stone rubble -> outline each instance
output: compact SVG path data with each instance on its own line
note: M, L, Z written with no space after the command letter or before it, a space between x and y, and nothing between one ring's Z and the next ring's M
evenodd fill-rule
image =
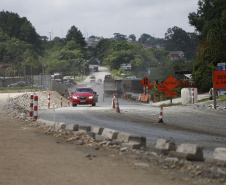
M214 111L214 107L213 100L210 100L208 101L196 104L194 105L198 108L211 110L212 108ZM226 102L223 98L222 100L217 100L216 105L216 109L220 111L223 110L221 111L226 111Z
M29 118L29 113L30 93L25 93L23 95L10 99L4 107L10 117L16 119L23 121L31 126L37 127L38 132L55 137L63 141L76 145L83 145L91 147L95 150L110 150L118 154L127 161L131 160L134 166L148 169L154 167L152 166L159 167L170 174L170 170L175 170L180 173L186 175L190 178L197 178L200 183L198 184L204 184L208 183L215 184L226 184L226 162L222 163L215 159L206 160L197 162L178 158L180 157L170 157L168 154L170 150L175 151L174 145L172 142L163 140L157 141L157 148L163 150L167 150L167 152L162 152L158 153L155 148L146 148L144 145L138 149L134 149L121 144L125 141L119 142L117 139L117 135L125 140L128 140L129 136L126 134L117 133L110 129L108 134L104 128L94 128L93 131L94 134L90 134L91 130L90 127L81 127L78 125L72 125L67 128L65 126L56 128L47 124L41 124ZM39 96L39 100L38 109L41 110L48 109L47 104L48 95L49 91L48 91L34 93ZM51 103L51 108L57 108L61 107L58 93L50 91L52 100L56 99L55 103ZM89 153L85 156L91 161L97 155ZM97 139L103 132L105 136L101 141ZM67 99L64 99L64 106L67 106ZM139 139L144 143L144 137Z

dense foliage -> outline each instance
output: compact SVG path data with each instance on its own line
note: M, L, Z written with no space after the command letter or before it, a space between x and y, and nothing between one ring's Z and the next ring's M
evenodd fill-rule
M166 34L165 35L165 41L166 39L165 49L168 51L184 51L185 57L188 61L189 60L193 59L196 55L197 48L198 44L198 36L194 33L188 33L186 32L182 29L175 26L176 27L170 28L168 29Z
M32 25L25 17L21 18L20 18L18 14L9 12L7 11L3 11L1 12L0 13L0 26L1 30L11 38L12 37L19 39L20 41L24 41L32 45L37 48L38 47L39 49L41 42L40 36L36 33L36 32L35 28Z
M193 65L189 62L176 61L172 61L168 56L168 51L161 49L150 47L144 47L144 45L137 42L133 42L129 43L125 41L117 42L117 40L111 39L102 39L97 45L96 49L97 56L102 62L102 64L109 66L111 70L117 70L121 73L126 73L127 76L132 75L136 75L134 76L141 77L148 76L151 81L152 80L157 79L161 81L165 79L170 75L175 75L175 71L180 70L191 70ZM121 64L127 64L130 63L132 67L131 71L118 70ZM148 71L150 71L149 76Z
M87 44L81 32L77 27L73 26L69 29L65 38L56 37L48 41L48 37L44 36L39 36L30 22L25 18L20 18L17 14L4 11L0 13L0 63L10 63L14 65L14 72L6 71L8 76L18 75L20 76L32 74L34 75L42 73L46 73L61 72L65 75L73 76L86 73L88 75L88 64L96 64L97 61L115 71L120 75L125 72L127 76L135 75L138 77L148 76L150 80L156 79L160 81L165 79L170 75L175 75L175 71L182 70L187 70L191 71L192 61L188 61L194 58L197 45L196 33L188 33L177 27L169 28L165 39L156 38L146 33L142 34L138 40L133 33L128 36L118 33L114 33L113 39L104 39L103 37L95 47L87 47ZM171 60L168 55L171 50L183 50L187 56L187 60ZM121 64L126 64L131 63L132 68L129 72L119 68Z
M212 87L212 71L217 69L217 63L224 63L226 60L226 4L225 0L199 0L198 4L198 8L197 13L193 12L189 14L189 23L196 28L196 29L200 34L200 43L198 51L198 56L194 64L193 77L196 81L201 87L201 90L205 91Z
M68 75L77 74L80 72L80 68L82 69L87 68L87 54L85 48L86 44L85 39L82 35L80 31L73 25L67 34L66 39L61 39L58 37L54 38L53 41L47 41L47 37L41 37L36 33L35 29L29 21L25 18L20 18L18 14L7 12L2 11L0 14L0 63L8 63L13 65L13 68L9 68L5 69L3 65L1 72L1 76L12 76L35 75L39 74L43 72L48 73L59 72L63 72L64 75ZM41 38L46 38L42 41Z

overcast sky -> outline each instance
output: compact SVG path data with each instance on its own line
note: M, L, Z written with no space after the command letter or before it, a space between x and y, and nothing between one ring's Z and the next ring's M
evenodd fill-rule
M135 34L137 40L144 32L158 38L163 38L168 29L176 26L181 28L187 32L194 32L194 27L190 26L188 22L188 14L191 12L196 12L198 7L197 4L199 0L0 0L0 6L2 10L16 13L21 17L26 17L32 24L35 28L37 33L42 36L50 37L50 31L52 39L57 36L64 37L69 29L74 25L82 32L84 37L88 37L92 35L99 36L106 38L112 38L114 33L118 33L126 35Z

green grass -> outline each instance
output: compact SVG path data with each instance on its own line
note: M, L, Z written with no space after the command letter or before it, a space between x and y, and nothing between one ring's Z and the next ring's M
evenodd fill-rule
M205 98L205 99L198 100L198 103L205 102L211 100L209 98Z
M223 96L220 96L216 99L226 99L226 95L222 95Z
M205 102L211 100L208 98L204 98L206 99L198 100L198 103ZM221 95L223 96L220 96L216 99L226 99L226 95Z
M77 83L82 82L88 77L84 75L82 76L78 77L80 76L75 76L75 80ZM74 77L73 78L74 80Z

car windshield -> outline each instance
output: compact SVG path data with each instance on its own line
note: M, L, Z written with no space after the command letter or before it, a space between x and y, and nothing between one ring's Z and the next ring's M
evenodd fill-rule
M76 89L75 93L92 93L92 90L90 89Z

